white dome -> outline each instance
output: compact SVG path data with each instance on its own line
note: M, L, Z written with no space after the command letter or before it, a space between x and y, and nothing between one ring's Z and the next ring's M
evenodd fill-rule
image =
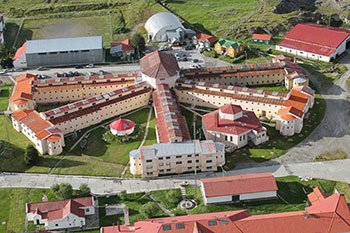
M174 14L166 12L160 12L150 17L147 21L145 25L145 28L150 36L151 36L153 41L162 41L166 40L166 31L169 30L175 30L178 28L184 28L180 21Z

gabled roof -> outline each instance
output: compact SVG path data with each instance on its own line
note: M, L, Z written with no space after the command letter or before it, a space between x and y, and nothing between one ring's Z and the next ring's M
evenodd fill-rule
M232 195L237 195L242 194L262 192L273 191L277 191L278 189L274 176L271 174L265 173L260 174L252 174L236 176L219 177L202 179L201 181L204 191L206 197L214 197Z
M14 56L13 60L16 60L20 57L25 54L26 50L26 43L22 43L24 44L18 49L17 50Z
M11 104L12 103L20 104L26 103L23 101L32 100L33 98L33 96L31 82L37 79L34 75L26 73L27 74L22 74L18 77L16 79L16 84L14 88L13 93L9 100ZM22 100L22 102L19 102L19 100Z
M230 104L227 104L219 108L220 111L225 114L229 114L231 115L239 113L243 111L241 107L242 106Z
M286 34L284 39L277 45L285 47L299 50L321 55L328 56L332 55L336 50L350 35L350 30L338 28L315 24L298 24Z
M128 39L125 40L116 42L111 42L111 47L120 46L121 46L121 50L124 51L133 51L135 50L133 46L132 45L131 41Z
M151 53L150 53L145 56L140 60L141 72L146 75L150 77L152 77L158 79L171 77L177 74L180 70L178 63L175 57L176 56L159 51L155 51Z
M83 198L65 199L66 200L53 201L33 203L27 203L27 213L37 213L42 215L43 219L53 220L58 219L64 218L66 216L71 213L77 216L81 217L85 217L85 211L81 207L86 207L93 206L94 202L93 197L81 197Z
M214 43L218 41L218 38L214 36L202 33L200 33L196 35L196 38L200 41L202 42L207 41L210 43Z
M252 38L256 40L261 40L270 41L271 39L271 35L265 34L255 34L257 33L253 34Z
M222 46L225 47L230 47L237 48L242 44L239 42L225 39L219 39L218 43Z

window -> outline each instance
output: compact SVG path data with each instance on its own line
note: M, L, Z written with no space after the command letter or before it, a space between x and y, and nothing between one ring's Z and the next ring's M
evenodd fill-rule
M209 226L213 226L217 225L217 221L215 220L209 220L208 223Z
M206 163L212 163L212 160L207 160Z
M163 160L163 157L159 157L159 160Z
M224 219L219 219L219 224L222 225L226 225L230 222Z
M146 163L148 163L152 162L152 160L146 160Z
M166 231L173 229L171 227L171 225L167 224L166 224L162 226L163 230Z
M178 161L178 162L175 163L177 164L182 164L182 161Z
M47 53L38 53L38 55L47 55Z
M206 168L208 169L208 170L213 168L210 166Z
M184 229L185 227L186 226L182 223L177 223L176 225L176 229Z
M81 52L89 52L91 50L81 50Z
M190 154L186 156L189 158L193 156Z
M181 158L183 156L179 155L181 156L176 156L176 158Z
M192 163L192 160L188 160L190 161L187 161L187 163Z
M166 157L166 159L170 159L170 157Z

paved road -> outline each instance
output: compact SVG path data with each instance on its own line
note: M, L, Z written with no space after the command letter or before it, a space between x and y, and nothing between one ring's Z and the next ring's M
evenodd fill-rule
M21 173L2 173L0 176L0 187L48 188L57 183L70 183L74 189L78 189L81 183L87 183L94 194L107 195L117 193L125 189L129 193L142 192L156 190L174 188L178 188L183 181L187 181L191 184L195 184L194 175L192 174L181 175L172 177L163 177L156 179L126 179L102 177L73 176L63 175L37 174ZM202 173L198 174L198 178L210 177L228 175L234 175L256 173L271 172L277 177L281 177L291 175L306 177L321 178L342 181L350 183L350 175L347 176L350 165L350 160L312 163L302 163L285 165L277 165L229 171L224 173Z
M312 134L301 143L291 149L285 154L274 161L285 164L292 163L312 161L316 156L324 152L333 152L339 149L350 155L350 109L350 103L348 100L350 93L347 87L346 80L350 75L350 54L341 61L347 66L348 70L345 74L330 87L326 90L322 89L321 92L326 101L327 107L325 117L319 126L313 132ZM318 77L311 77L314 79Z

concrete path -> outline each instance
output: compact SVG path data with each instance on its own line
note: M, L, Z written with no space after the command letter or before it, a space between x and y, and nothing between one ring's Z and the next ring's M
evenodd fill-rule
M78 189L81 183L87 183L91 189L92 193L100 195L108 195L115 194L125 189L129 193L146 192L164 189L179 188L182 182L186 181L193 185L195 184L194 174L190 174L162 177L155 179L127 179L104 177L72 176L64 175L39 174L22 173L0 173L0 187L4 188L9 187L44 188L50 188L53 184L62 183L70 183L74 189ZM198 173L198 179L207 177L224 176L244 174L270 172L277 177L281 177L291 175L335 180L350 183L349 169L350 165L350 159L346 160L342 160L326 162L303 163L284 165L276 165L228 171L223 173Z

